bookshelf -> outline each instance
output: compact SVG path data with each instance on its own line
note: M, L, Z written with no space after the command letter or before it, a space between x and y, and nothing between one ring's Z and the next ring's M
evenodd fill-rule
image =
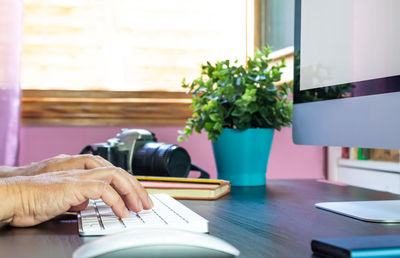
M340 158L338 161L338 166L362 169L375 170L386 172L396 173L400 173L400 163L394 162L379 161L365 160L356 160L344 159Z
M333 181L370 189L390 192L393 193L400 194L400 163L396 162L361 160L341 159L341 147L328 147L328 179Z

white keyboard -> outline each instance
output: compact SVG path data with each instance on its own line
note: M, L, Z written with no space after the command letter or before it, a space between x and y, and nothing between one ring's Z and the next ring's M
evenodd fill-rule
M176 229L180 229L204 233L208 233L208 221L168 195L166 194L154 194L150 196L154 204L152 210L144 210L138 213L130 211L130 216L126 218L120 218L115 215L110 207L105 204L102 200L90 200L88 207L84 210L78 213L78 218L79 234L83 236L94 235L104 235L116 233L135 228L171 227Z

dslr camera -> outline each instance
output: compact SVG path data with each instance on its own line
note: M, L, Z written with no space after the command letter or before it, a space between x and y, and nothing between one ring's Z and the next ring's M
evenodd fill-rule
M86 146L81 152L81 154L91 153L102 157L110 162L114 165L122 168L132 174L138 175L151 176L178 177L185 177L189 174L190 170L196 170L201 172L200 178L209 178L209 174L196 166L191 164L191 160L187 151L183 148L176 145L159 142L158 143L154 133L143 129L123 129L115 137L110 139L105 143L98 143Z

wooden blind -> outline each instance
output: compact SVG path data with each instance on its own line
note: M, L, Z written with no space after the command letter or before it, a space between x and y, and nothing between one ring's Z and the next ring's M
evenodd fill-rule
M21 82L24 89L104 90L133 91L154 90L181 91L180 84L183 76L190 80L199 76L200 64L210 61L238 58L244 64L246 56L246 1L242 0L73 0L25 0L23 52Z

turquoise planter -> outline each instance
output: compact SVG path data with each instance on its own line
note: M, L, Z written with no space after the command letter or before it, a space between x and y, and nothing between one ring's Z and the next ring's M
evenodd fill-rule
M241 130L225 128L216 142L213 142L213 148L218 174L218 178L230 181L232 186L262 186L266 184L266 170L274 133L274 129L258 128L254 128L245 130Z

